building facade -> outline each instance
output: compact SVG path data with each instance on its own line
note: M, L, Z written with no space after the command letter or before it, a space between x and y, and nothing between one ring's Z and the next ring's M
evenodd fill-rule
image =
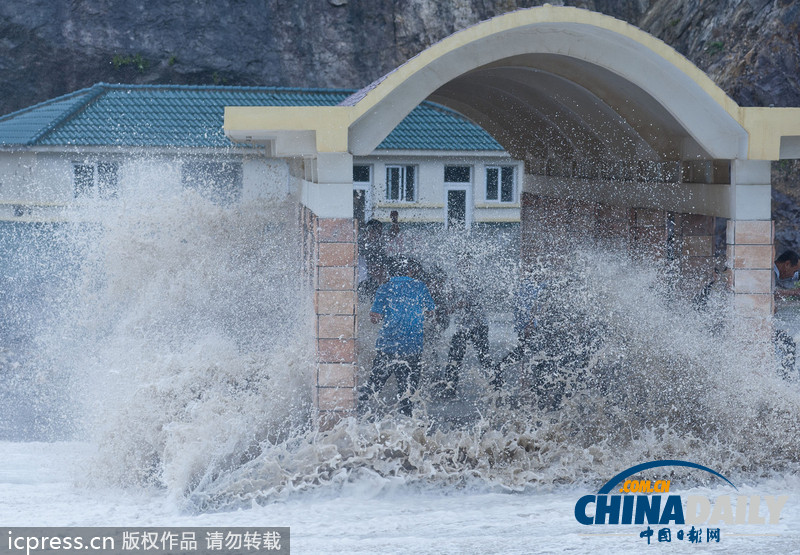
M15 221L56 221L82 218L81 206L88 202L112 202L125 196L184 187L194 189L221 203L277 198L300 193L299 181L307 170L302 157L290 159L275 156L264 146L233 144L221 131L225 105L332 106L343 100L353 91L232 87L98 85L0 117L0 219ZM467 228L474 223L519 223L522 164L508 155L485 131L454 111L424 102L389 135L373 153L353 159L353 208L356 219L389 221L394 210L402 222L433 223Z

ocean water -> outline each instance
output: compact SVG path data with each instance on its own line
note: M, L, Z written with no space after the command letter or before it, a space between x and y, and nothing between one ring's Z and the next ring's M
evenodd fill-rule
M749 495L790 495L780 523L774 526L724 525L718 551L779 551L797 543L800 395L796 378L781 376L768 341L749 320L734 315L725 291L715 291L702 307L681 295L669 273L603 245L566 245L559 241L534 264L536 279L546 286L540 300L541 316L561 343L557 355L509 368L505 390L494 393L473 352L467 354L458 399L444 404L423 384L411 419L394 414L391 387L368 419L347 419L325 433L315 426L311 402L313 371L311 295L303 275L302 241L294 199L220 206L194 191L161 192L95 208L91 224L42 227L5 226L3 332L0 520L8 525L290 525L296 553L362 552L630 552L646 547L637 527L586 527L574 520L574 503L626 468L652 460L688 460L716 470ZM509 312L520 272L513 242L419 229L407 244L426 265L436 260L453 280L460 279L457 260L467 252L490 315L492 356L497 360L515 344ZM674 492L718 496L732 493L710 475L676 467L645 476L671 479ZM452 327L428 347L425 374L429 378L445 357ZM368 373L375 327L361 319L361 379ZM670 545L679 551L698 547Z
M375 554L384 553L600 553L604 554L654 552L685 553L793 553L800 538L800 508L797 478L790 476L736 484L741 495L790 495L778 526L721 525L720 543L691 544L675 539L680 527L672 526L673 543L658 543L653 536L650 546L639 535L645 526L582 526L572 516L576 500L594 489L573 483L522 494L469 489L449 490L434 486L413 490L396 481L382 484L373 481L353 480L348 487L334 492L322 488L279 501L231 511L195 513L186 512L160 488L123 488L85 483L82 479L97 447L84 443L0 442L3 461L0 470L0 519L6 527L45 526L215 527L241 527L290 526L292 553L326 554L353 553ZM683 495L700 495L712 498L732 493L729 487L714 486L678 488L673 484L673 490Z

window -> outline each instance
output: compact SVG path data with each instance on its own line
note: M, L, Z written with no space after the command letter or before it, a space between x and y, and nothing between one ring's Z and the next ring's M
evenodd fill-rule
M94 190L94 165L88 164L74 164L73 167L74 189L74 196L77 198L87 197L92 195Z
M471 170L470 166L445 166L444 171L444 183L471 183Z
M416 200L416 166L386 166L386 200L412 202Z
M371 165L353 165L353 180L354 184L358 184L367 185L371 184Z
M73 163L74 198L86 198L97 197L107 199L116 197L118 193L118 164L105 162L95 164L87 163Z
M515 178L515 166L486 166L486 201L514 202L515 198L514 192Z
M98 191L101 198L115 198L118 193L118 165L111 163L98 163L96 167L97 175Z
M236 162L192 161L183 163L182 170L182 182L184 187L195 190L213 202L220 204L229 204L239 200L241 196L243 180L242 163Z
M361 224L365 223L371 214L370 203L370 195L372 179L372 167L369 165L353 165L353 208L354 218L358 220Z

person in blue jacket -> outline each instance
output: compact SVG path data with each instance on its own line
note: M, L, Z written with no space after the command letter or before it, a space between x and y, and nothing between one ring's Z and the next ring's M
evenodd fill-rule
M382 389L391 375L395 375L398 387L399 409L402 414L411 415L412 409L411 399L418 387L422 371L423 337L424 318L436 308L426 284L411 276L418 275L419 263L404 257L397 257L389 263L390 280L378 288L370 313L371 323L383 322L376 343L376 354L368 380L359 395L359 410L363 411L368 398Z

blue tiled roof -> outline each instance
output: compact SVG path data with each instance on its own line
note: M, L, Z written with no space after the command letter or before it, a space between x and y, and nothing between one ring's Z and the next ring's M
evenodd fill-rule
M155 147L227 147L232 145L222 132L224 106L317 106L338 104L353 92L344 90L198 86L143 85L112 85L100 83L90 88L50 100L7 115L0 118L0 145L150 146ZM377 149L428 150L502 150L501 146L481 128L457 113L430 102L423 102L408 115L380 145Z

